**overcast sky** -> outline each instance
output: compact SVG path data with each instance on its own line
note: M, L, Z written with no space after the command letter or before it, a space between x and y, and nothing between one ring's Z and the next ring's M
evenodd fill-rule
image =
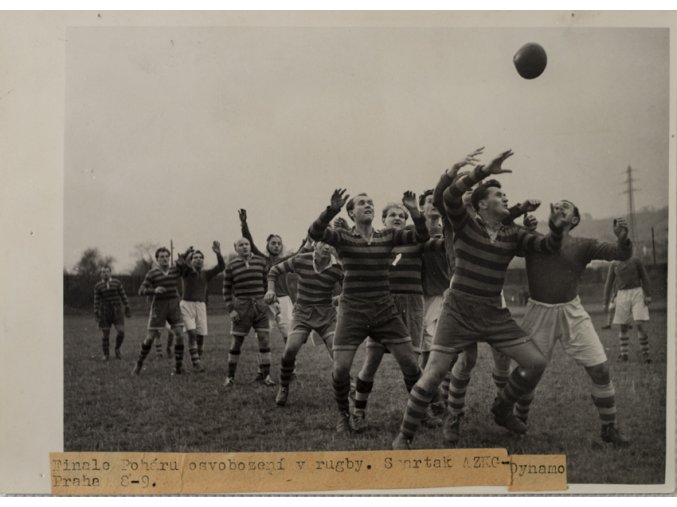
M434 185L443 169L478 146L486 145L486 159L510 147L516 152L506 165L515 173L501 178L510 198L570 199L598 219L626 213L627 204L623 183L628 164L637 169L636 207L668 205L669 33L664 29L397 28L235 28L176 28L71 28L67 36L64 208L64 263L70 269L87 246L116 257L116 271L130 269L134 244L147 241L168 244L171 237L178 248L194 245L206 251L216 238L228 253L239 236L238 208L247 208L254 237L261 249L269 232L281 234L287 248L295 248L336 187L346 187L350 193L368 192L379 209L407 189L419 192ZM511 59L516 50L529 40L541 43L548 53L548 68L540 78L528 81L517 76Z

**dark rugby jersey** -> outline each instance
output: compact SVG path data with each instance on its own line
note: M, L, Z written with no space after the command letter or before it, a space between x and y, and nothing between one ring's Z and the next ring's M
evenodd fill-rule
M207 297L207 287L209 281L225 269L225 261L221 255L217 255L217 260L218 264L214 267L208 270L201 269L200 271L196 271L193 267L183 274L183 295L182 299L186 301L205 302Z
M175 265L169 267L166 273L162 271L159 267L152 268L146 275L139 290L139 295L153 296L153 301L160 301L178 299L179 295L179 286L181 277L188 269L185 263L178 259ZM155 294L154 291L157 287L165 287L165 292L161 294Z
M342 295L372 299L377 299L390 294L389 273L393 258L392 251L395 246L423 243L430 238L423 217L414 218L415 229L405 229L396 231L391 229L373 231L370 238L363 238L354 227L352 231L346 231L342 229L334 230L327 227L337 212L328 207L309 228L309 234L312 239L325 242L335 247L343 266L345 274Z
M342 267L338 264L330 264L323 270L319 272L315 270L313 252L296 255L274 266L268 274L268 280L274 282L279 277L292 272L298 274L298 290L296 303L306 305L328 304L332 302L333 289L337 283L341 283L344 276Z
M554 254L547 254L532 252L526 254L526 266L530 297L537 301L549 304L565 303L574 299L578 294L578 286L582 275L588 263L594 260L603 260L628 259L632 253L632 244L629 240L615 244L602 242L592 239L571 237L567 234L563 239L560 251Z
M127 308L129 305L128 300L122 284L119 280L112 278L107 282L102 280L95 285L94 292L94 312L98 314L103 306L118 306L123 305Z
M636 257L632 257L624 261L615 261L610 265L605 286L605 301L608 305L614 283L617 290L625 290L642 287L646 297L650 297L651 294L650 289L649 277L642 263Z
M255 255L262 257L266 260L266 272L268 273L272 267L288 259L294 255L281 256L283 255L273 256L270 252L266 253L259 250L254 243L253 238L249 229L248 224L245 222L241 224L241 230L243 237L249 240L250 244L251 252ZM289 284L286 276L281 276L276 279L275 290L277 297L289 296L290 294Z
M239 257L229 262L225 269L225 273L223 285L223 295L228 313L233 310L233 298L253 298L257 299L265 296L266 286L267 265L265 258L257 255L252 255L247 259L243 259Z
M501 226L495 238L491 239L480 216L472 217L461 200L464 192L489 175L484 174L481 166L477 166L472 172L456 179L454 183L444 191L444 204L446 213L453 227L454 237L455 267L450 287L457 291L487 298L499 298L502 289L507 268L511 260L520 250L526 253L533 252L555 253L561 248L562 233L560 228L556 228L550 222L550 233L545 236L530 232L514 224Z

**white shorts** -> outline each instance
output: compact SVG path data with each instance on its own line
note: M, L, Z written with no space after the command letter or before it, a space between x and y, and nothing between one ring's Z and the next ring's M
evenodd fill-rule
M187 331L196 331L197 335L207 336L208 334L206 306L205 302L187 301L181 300L180 303L181 312L184 324Z
M631 289L618 290L615 301L616 305L613 324L628 324L633 321L649 321L649 310L644 300L645 298L643 289L639 287Z
M424 298L424 310L423 329L420 348L422 352L429 352L431 349L433 339L444 302L444 295L438 296L428 296Z
M293 307L293 302L289 296L279 296L276 302L270 305L269 306L269 311L272 321L275 321L280 331L284 336L288 336L291 330L291 326Z
M550 362L556 341L560 341L565 352L578 363L585 367L597 366L607 360L606 354L589 315L582 306L578 296L573 300L567 303L555 304L547 304L529 299L526 311L520 326L527 332L529 337Z

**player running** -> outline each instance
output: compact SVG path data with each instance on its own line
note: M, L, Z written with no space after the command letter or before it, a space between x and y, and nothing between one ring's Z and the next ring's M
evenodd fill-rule
M250 329L254 328L259 342L259 350L258 357L259 369L256 380L267 386L274 386L275 383L270 376L271 354L269 342L269 334L270 330L267 305L264 301L266 286L267 263L265 258L251 253L249 240L241 238L233 245L238 256L226 265L223 286L223 296L226 303L226 309L231 319L231 331L232 339L228 357L228 372L223 386L230 388L234 386L235 373L244 340Z
M539 251L556 252L561 246L562 217L552 209L549 236L539 236L515 225L503 225L503 221L509 214L506 197L493 179L478 186L472 196L472 203L478 211L476 218L469 214L462 198L465 191L491 175L512 172L502 168L502 163L514 153L510 149L492 160L488 166L477 165L471 173L455 179L459 164L452 167L449 176L454 182L444 193L445 211L453 226L456 264L450 288L445 297L444 309L439 321L429 360L421 378L411 391L399 433L393 443L393 449L408 449L429 404L456 354L466 347L475 345L479 341L486 341L516 361L519 365L512 373L508 383L494 403L491 411L497 423L516 433L524 433L527 426L513 414L513 405L523 395L532 391L545 369L546 361L536 346L525 337L525 333L513 320L508 309L501 306L501 292L509 261L520 251Z
M165 246L156 250L155 255L158 265L148 272L139 290L139 295L153 296L148 325L148 333L142 344L140 354L132 372L133 376L140 374L145 360L151 350L153 342L165 327L165 323L169 323L175 336L174 353L175 365L171 375L178 375L184 372L182 365L184 346L182 329L183 325L179 303L178 283L181 277L189 268L184 258L192 254L192 246L183 255L179 255L175 266L170 266L170 252Z
M109 341L111 326L116 326L116 341L114 350L116 359L121 359L121 346L125 338L124 317L131 317L131 311L127 297L122 284L119 280L111 278L111 270L109 266L101 267L100 274L101 280L94 286L94 314L102 334L103 361L108 361L110 357ZM124 314L122 309L124 305Z
M294 370L296 357L301 347L306 342L311 331L315 331L323 341L331 357L336 323L336 311L333 301L334 288L342 282L344 276L342 267L335 258L329 245L319 241L315 243L313 252L300 253L283 262L272 267L268 275L268 290L265 296L266 303L270 304L276 297L275 287L278 278L288 273L296 273L298 277L297 299L293 309L293 315L291 329L281 360L280 385L275 401L279 406L284 406L288 400L289 388Z
M332 376L334 395L339 411L337 431L341 433L354 430L354 420L349 411L350 369L357 349L367 336L388 347L403 372L405 384L409 390L422 374L417 364L409 333L399 317L389 286L388 275L391 259L391 251L395 246L428 241L429 235L416 204L415 195L411 192L405 192L403 203L410 213L415 224L415 230L387 230L377 231L373 229L374 207L373 201L366 193L359 194L349 200L343 189L333 191L331 203L309 229L309 234L312 239L325 242L335 247L345 272L343 288L340 300L338 321L335 333L333 348L334 359ZM347 200L346 211L355 225L351 231L333 230L328 227L331 221L340 211Z
M614 261L609 268L605 288L604 308L608 308L614 285L617 289L613 324L621 326L619 335L620 347L619 361L628 361L629 339L629 329L633 320L637 328L637 335L643 359L646 364L651 362L649 351L649 338L645 327L649 320L649 312L648 307L651 302L650 282L646 270L640 260L636 256L624 261Z
M219 241L213 241L212 250L217 258L217 265L208 270L204 270L204 254L198 250L193 253L190 262L191 269L183 273L183 295L180 305L183 321L188 335L189 351L193 363L202 356L204 340L208 332L206 303L207 299L207 289L209 281L225 269L225 262L222 256ZM195 371L205 371L201 365Z

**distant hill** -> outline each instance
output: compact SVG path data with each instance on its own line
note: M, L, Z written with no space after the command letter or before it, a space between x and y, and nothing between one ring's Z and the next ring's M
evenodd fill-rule
M650 208L643 208L635 214L636 229L635 234L636 238L635 253L641 257L643 261L649 263L653 262L651 229L653 226L655 239L656 259L658 263L667 262L668 248L668 232L669 208L656 209ZM612 228L613 217L596 219L587 214L583 214L580 224L574 229L573 234L580 237L596 238L602 241L614 242L615 238ZM511 268L524 267L523 259L515 258L511 264ZM539 222L538 231L545 234L548 230L547 222Z

